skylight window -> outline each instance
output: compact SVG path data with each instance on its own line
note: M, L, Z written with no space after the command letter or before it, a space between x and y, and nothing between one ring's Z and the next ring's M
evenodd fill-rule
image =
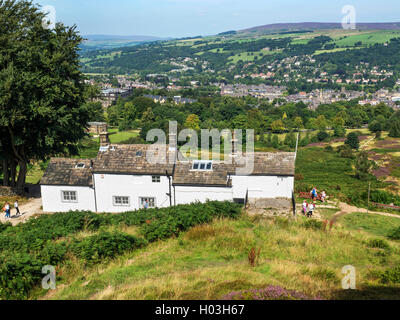
M136 152L136 157L141 157L142 155L142 151L140 150Z
M194 161L193 164L192 170L199 171L212 171L212 161Z
M85 168L85 164L83 163L78 163L76 166L76 168L81 169Z

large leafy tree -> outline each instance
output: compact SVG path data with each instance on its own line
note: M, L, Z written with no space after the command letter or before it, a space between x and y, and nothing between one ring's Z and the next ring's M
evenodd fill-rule
M59 22L53 30L43 27L42 23L44 15L36 5L29 1L23 0L0 0L0 134L1 152L3 160L4 185L17 186L20 191L24 189L28 163L33 160L43 160L55 155L67 153L77 153L76 142L85 135L85 126L89 119L87 109L84 103L84 88L83 77L79 67L78 47L82 40L75 27L67 27Z

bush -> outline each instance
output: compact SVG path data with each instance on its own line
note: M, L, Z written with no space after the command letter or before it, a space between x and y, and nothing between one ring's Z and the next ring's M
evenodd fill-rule
M342 145L337 148L337 151L342 158L354 159L355 157L354 153L350 146L346 145Z
M318 220L310 219L308 219L304 221L302 225L307 229L320 230L324 229L323 228L323 222Z
M400 266L397 266L397 267L390 269L389 269L379 274L379 279L381 283L386 284L399 284L400 282Z
M353 149L358 150L359 148L359 134L358 136L357 132L352 132L348 134L347 139L345 142L345 144L349 146Z
M376 248L389 250L391 248L388 242L382 239L372 239L367 242L367 246L371 248Z
M317 135L317 138L319 142L321 142L326 140L331 136L325 131L319 131Z
M398 228L397 228L393 230L389 233L388 238L392 240L400 240L400 227Z
M105 258L112 258L125 252L126 251L139 248L145 245L145 241L130 235L119 232L115 232L111 233L107 232L101 232L101 233L94 235L83 240L75 240L71 246L71 250L74 254L88 262L98 262Z

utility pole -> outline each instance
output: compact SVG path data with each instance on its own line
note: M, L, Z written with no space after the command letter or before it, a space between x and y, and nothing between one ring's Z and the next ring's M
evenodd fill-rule
M370 194L371 182L369 182L368 193L368 200L367 215L369 212L369 208L370 198Z
M298 148L299 140L300 132L298 132L297 135L296 145L295 156L295 160L297 157Z

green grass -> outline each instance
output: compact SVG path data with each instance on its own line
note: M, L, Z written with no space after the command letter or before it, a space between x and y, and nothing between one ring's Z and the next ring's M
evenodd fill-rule
M371 234L379 236L386 236L394 229L400 227L400 219L391 217L382 216L374 214L356 213L352 213L354 214L347 215L340 218L341 223L351 230L362 230Z
M110 143L114 144L118 144L122 142L126 141L131 138L137 137L139 135L139 131L135 130L125 131L121 131L121 132L116 129L111 129L108 131L112 134L109 135Z
M305 191L314 185L320 191L325 190L329 196L333 196L345 202L356 202L358 205L364 202L360 199L360 195L367 192L368 188L368 182L359 180L355 178L354 164L352 159L341 158L337 152L328 152L321 148L314 148L304 148L299 150L296 162L296 174L302 174L303 180L296 180L296 191ZM382 184L371 176L371 189L382 187ZM307 188L304 190L300 189Z
M395 251L386 253L382 256L379 249L370 248L366 243L375 236L351 231L337 224L331 232L304 228L304 220L266 219L243 216L238 220L216 220L211 224L195 227L177 238L158 242L138 251L120 256L112 262L89 270L77 262L68 266L75 272L68 272L68 268L61 269L63 277L58 284L58 289L41 298L46 299L150 299L154 300L165 299L197 299L201 300L218 299L233 291L265 288L270 285L276 285L302 292L310 296L320 296L327 299L386 299L399 299L399 287L385 286L370 272L385 270L400 264L400 257ZM341 288L342 268L346 265L354 265L357 269L357 290L348 295ZM261 248L260 258L255 268L251 267L248 261L248 253L252 247ZM388 241L391 247L399 249L399 242ZM37 294L44 294L41 289Z
M339 47L354 46L357 42L361 41L363 46L369 45L373 45L379 43L384 43L389 41L392 39L400 36L400 32L396 31L375 31L359 34L351 35L346 38L342 39L336 39L335 42Z

